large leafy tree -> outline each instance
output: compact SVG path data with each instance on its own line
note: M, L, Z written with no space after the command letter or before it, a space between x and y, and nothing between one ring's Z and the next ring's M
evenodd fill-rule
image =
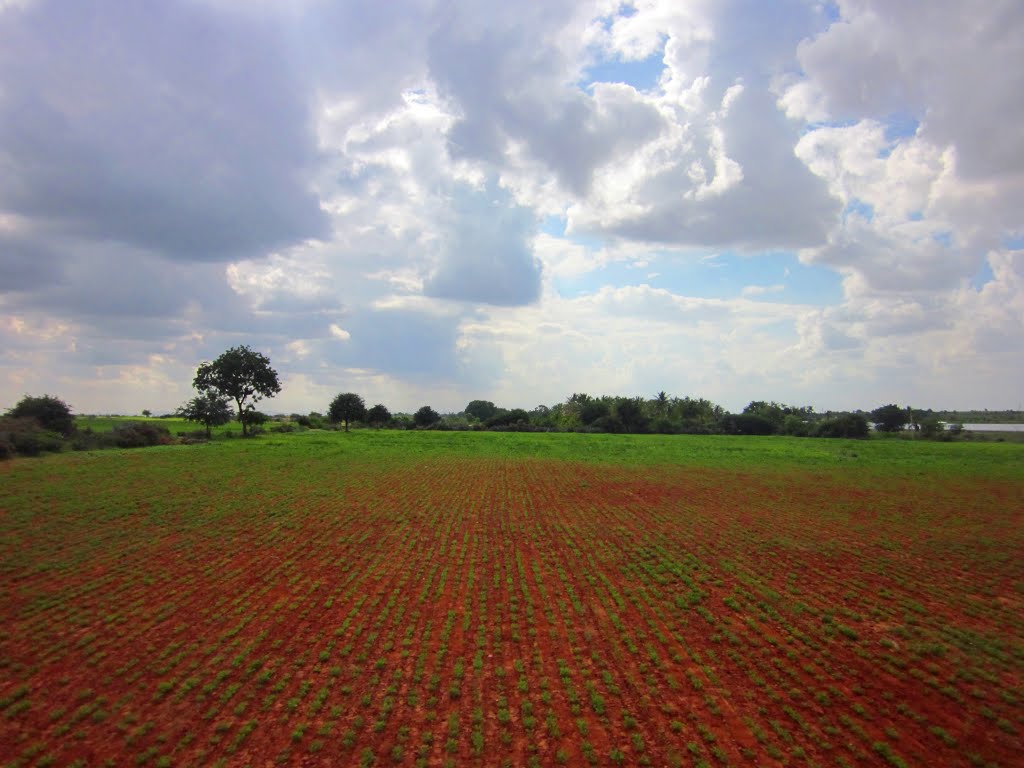
M206 429L207 438L210 438L212 427L218 426L228 423L232 416L231 408L228 400L214 391L210 391L189 400L177 410L177 415L189 421L203 424Z
M615 414L621 422L625 431L631 433L641 433L646 431L648 426L648 419L644 411L644 404L642 398L619 398L615 405Z
M463 412L468 416L471 416L481 421L487 421L498 414L499 409L492 401L474 400L468 403Z
M413 417L414 423L417 427L428 427L439 421L441 417L436 411L426 404L416 411Z
M44 429L67 436L75 431L75 423L69 406L57 397L46 395L36 397L25 395L15 406L9 410L7 415L13 417L32 418Z
M872 411L870 415L878 430L884 432L899 432L909 422L910 418L906 410L894 404L888 404L877 408Z
M264 397L272 397L281 391L277 373L270 365L269 358L243 345L229 349L212 362L203 362L197 370L193 385L202 394L212 393L234 401L237 407L238 418L242 426L243 436L247 431L246 410L255 410L255 404Z
M391 421L391 415L387 407L382 404L376 404L368 410L366 418L368 423L373 426L379 428Z
M329 421L333 423L344 422L345 432L349 431L350 422L364 418L366 414L366 407L362 397L354 393L341 393L334 398L329 407L328 414Z

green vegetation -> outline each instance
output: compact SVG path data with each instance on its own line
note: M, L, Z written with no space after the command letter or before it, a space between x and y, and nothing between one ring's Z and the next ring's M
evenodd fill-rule
M215 400L233 399L237 407L237 417L242 426L243 435L247 433L248 424L254 421L251 417L256 414L255 404L263 398L272 397L282 391L278 376L266 356L243 345L229 349L212 362L204 362L199 365L192 385L204 396L211 396Z
M342 461L364 464L391 463L401 465L429 458L530 458L630 466L652 465L710 467L747 472L786 474L794 471L934 477L941 475L1020 478L1024 470L1024 448L1020 444L876 440L839 440L713 435L617 435L566 433L522 433L362 430L349 433L315 430L266 435L257 441L217 440L205 445L181 446L161 459L184 467L196 462L268 462L271 467L299 461L308 468L321 467L325 472ZM147 420L109 418L79 419L97 430L106 425ZM151 419L172 428L186 423L170 419Z

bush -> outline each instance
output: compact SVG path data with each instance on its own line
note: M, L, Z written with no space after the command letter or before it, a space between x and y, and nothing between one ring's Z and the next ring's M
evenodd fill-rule
M789 414L784 418L781 429L782 434L791 436L804 437L808 436L811 432L811 424L796 414Z
M75 429L74 420L68 405L58 398L48 395L34 397L26 395L8 412L8 416L18 418L32 418L45 430L67 436L73 433Z
M8 416L0 418L0 442L4 446L2 450L7 457L17 454L24 456L37 456L45 452L58 452L62 450L64 443L60 435L54 432L42 428L36 418L30 417L15 417Z
M654 419L650 425L650 430L655 433L660 434L674 434L679 432L679 425L674 422L670 419L662 416Z
M501 427L509 427L520 424L529 425L529 414L523 409L512 409L512 410L501 412L493 416L485 421L485 426L490 429Z
M129 423L116 425L111 432L111 436L116 446L122 448L135 448L169 444L173 442L169 431L166 427L150 422L133 422Z
M77 431L71 440L71 446L74 451L95 450L113 447L116 445L112 435L108 433L97 433L88 427L83 430Z
M732 414L725 417L722 423L723 429L726 434L741 435L770 435L775 433L775 426L768 418L755 414L746 413L742 414Z
M867 438L870 430L867 420L863 415L850 413L823 419L816 424L814 436L829 438Z
M623 433L626 431L624 425L617 415L612 414L608 414L597 418L588 425L592 430L609 433Z

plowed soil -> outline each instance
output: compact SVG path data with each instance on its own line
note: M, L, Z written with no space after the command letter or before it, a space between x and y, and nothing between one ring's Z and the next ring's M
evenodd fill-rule
M836 474L750 472L669 467L623 468L521 458L454 458L388 467L340 466L330 475L278 488L273 477L196 479L189 494L147 486L144 473L93 482L88 501L64 508L40 490L36 513L0 496L0 758L6 765L638 765L1019 765L1023 753L1024 571L1022 486L993 480L845 482Z

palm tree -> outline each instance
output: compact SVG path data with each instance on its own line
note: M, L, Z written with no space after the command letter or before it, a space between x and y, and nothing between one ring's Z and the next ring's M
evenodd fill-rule
M659 391L656 396L654 402L656 413L661 416L664 416L667 410L669 403L669 398L665 391Z

